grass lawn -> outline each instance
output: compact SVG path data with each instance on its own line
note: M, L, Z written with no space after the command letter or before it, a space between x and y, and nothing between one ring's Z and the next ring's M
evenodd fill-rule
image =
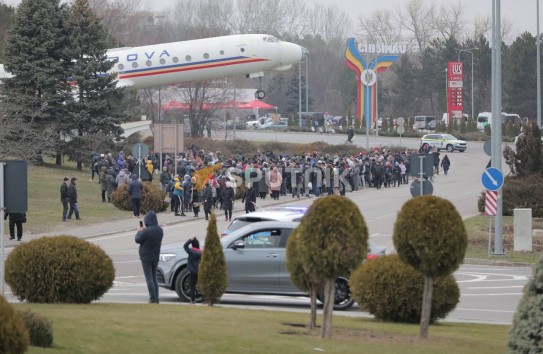
M36 166L28 165L28 202L27 223L23 225L24 232L41 233L62 229L62 205L60 201L60 187L64 177L77 177L76 183L78 195L78 205L82 221L73 220L72 223L79 225L93 224L98 222L111 221L131 216L133 212L119 210L111 204L101 202L101 188L96 175L93 182L89 181L91 176L90 167L84 167L82 171L76 171L75 163L67 162L62 166L57 166L52 163L42 166ZM159 184L158 178L154 178L153 183ZM5 221L5 232L9 232Z
M472 258L508 261L513 262L520 262L535 263L541 257L543 249L543 239L533 239L533 252L513 252L513 216L503 216L503 242L505 250L505 255L501 256L488 255L489 221L489 217L481 215L464 220L468 236L468 249L466 254L466 258ZM543 229L543 219L534 218L532 221L532 229Z
M473 324L439 324L430 327L428 341L418 340L419 325L411 325L383 323L368 319L334 316L332 340L321 340L318 331L312 332L304 327L309 318L308 314L236 309L195 305L100 304L82 305L16 304L17 309L29 308L53 321L54 348L31 347L28 353L117 353L233 353L269 354L286 353L307 353L319 351L330 353L378 353L382 354L413 353L421 354L428 353L500 353L505 351L508 327L504 326Z

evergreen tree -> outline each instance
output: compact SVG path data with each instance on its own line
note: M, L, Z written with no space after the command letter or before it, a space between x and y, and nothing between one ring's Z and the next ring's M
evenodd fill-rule
M65 49L68 45L63 30L63 21L66 15L66 9L59 6L59 0L23 0L19 6L13 20L12 31L6 43L4 54L5 69L14 76L4 80L2 108L6 117L16 120L41 136L49 137L48 141L55 144L59 139L59 127L67 115L66 104L71 98L67 77ZM30 161L36 163L43 163L42 152L43 146L39 146ZM28 139L32 134L22 136L16 129L7 139L14 141Z
M521 116L536 117L536 94L537 78L534 74L536 70L536 39L532 34L526 32L521 35L505 50L503 68L503 103L504 111L520 114Z
M106 59L106 51L108 46L107 35L99 20L90 8L88 0L76 0L70 9L65 28L69 41L69 47L68 54L73 63L70 76L75 85L73 89L75 100L71 100L67 106L69 112L61 127L61 132L70 139L63 145L63 152L72 160L77 161L77 168L81 171L83 162L87 160L90 150L90 142L94 141L97 136L105 135L116 140L120 140L122 132L120 126L126 119L122 112L123 91L116 88L116 75L104 75L115 63Z
M9 30L11 29L12 23L12 19L14 15L14 8L10 6L4 4L0 4L0 64L3 60L4 43L7 38Z
M543 167L542 160L543 156L542 151L541 132L536 122L528 122L523 128L524 132L518 137L516 145L516 152L514 155L514 168L518 177L525 177L534 174L543 173Z
M403 114L410 116L414 116L420 114L420 106L421 102L417 86L419 84L417 77L420 73L420 69L416 67L415 63L410 58L408 54L404 54L399 59L391 68L391 70L394 75L393 84L391 85L389 99L390 97L390 108L395 116L400 116Z
M198 280L199 290L210 307L219 302L226 289L227 283L227 275L225 258L219 236L217 231L216 218L215 214L211 213L205 241L205 245L199 267Z
M543 352L543 342L541 339L541 329L543 325L543 309L541 305L543 300L543 258L540 258L534 269L534 274L532 278L524 288L524 294L518 306L509 334L508 345L509 353L539 353Z
M286 93L288 100L286 105L288 113L293 113L297 114L300 110L299 109L299 85L298 70L295 70L292 75L290 80L288 82ZM302 76L301 79L301 107L301 111L305 112L306 102L305 97L306 99L306 91L305 76ZM308 103L309 111L311 111L312 99L309 97Z

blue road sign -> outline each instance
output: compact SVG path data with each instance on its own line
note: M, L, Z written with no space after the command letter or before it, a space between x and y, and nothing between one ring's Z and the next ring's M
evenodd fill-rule
M502 171L498 169L493 167L489 167L483 172L482 177L482 183L485 189L491 191L495 191L500 189L503 185L504 181L504 177Z

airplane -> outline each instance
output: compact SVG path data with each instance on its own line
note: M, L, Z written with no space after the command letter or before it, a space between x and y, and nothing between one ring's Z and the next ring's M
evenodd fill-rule
M106 54L108 59L116 63L109 72L117 74L117 86L129 89L141 89L176 83L219 79L244 75L249 78L263 77L265 71L282 71L290 69L292 65L301 62L309 52L303 47L293 43L282 41L271 35L263 34L243 34L135 47L109 49ZM262 99L266 96L264 92L260 87L255 94L255 98ZM0 64L0 78L11 76Z

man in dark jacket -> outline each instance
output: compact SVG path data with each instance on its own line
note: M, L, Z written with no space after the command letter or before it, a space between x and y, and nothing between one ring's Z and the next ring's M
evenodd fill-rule
M63 210L62 221L66 223L66 218L68 210L68 180L70 180L66 177L64 177L63 182L61 185L60 190L60 199L63 206Z
M158 224L157 216L154 211L150 211L145 215L144 220L145 227L140 226L135 236L135 242L139 244L139 254L150 298L150 303L159 303L159 289L156 275L163 235L163 230Z
M208 220L209 216L210 213L211 215L211 209L213 204L213 200L212 189L208 180L205 184L205 188L203 192L203 204L204 208L205 220Z
M17 241L21 241L22 236L23 232L23 228L22 224L27 221L26 220L26 213L6 212L4 215L4 220L8 218L9 215L9 229L10 235L9 239L12 240L16 239L15 238L15 226L17 229Z
M127 191L130 196L132 203L134 217L140 217L140 213L141 199L143 187L142 182L138 181L138 175L134 174L131 177L132 180L128 186Z
M199 247L199 240L194 236L185 242L184 247L185 250L188 255L187 268L190 274L191 300L191 304L195 304L196 294L196 288L198 277L199 264L202 254L202 252ZM192 244L192 248L188 248L189 244Z
M68 187L68 199L70 208L67 217L68 220L70 220L73 213L75 213L76 219L77 220L81 220L79 213L77 202L77 192L75 180L76 182L77 178L76 177L72 177L70 182L71 182L69 186Z

